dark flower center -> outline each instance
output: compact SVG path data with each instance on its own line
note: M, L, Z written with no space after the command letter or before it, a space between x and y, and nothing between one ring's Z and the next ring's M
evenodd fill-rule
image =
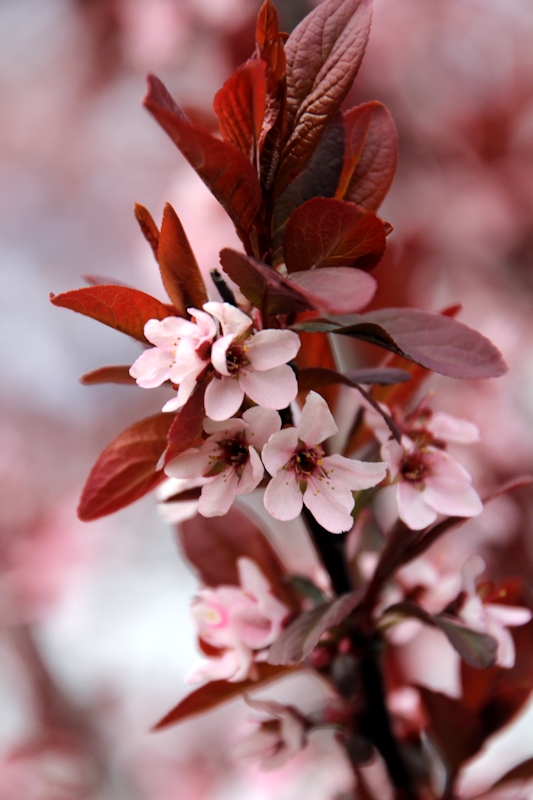
M218 453L211 455L210 458L212 464L208 472L204 474L204 477L214 477L229 468L235 469L240 478L244 468L249 458L249 450L247 445L241 435L216 442L219 448Z
M242 345L233 345L228 348L226 355L226 362L228 371L232 374L239 372L242 369L250 366L251 362L247 355L247 348Z
M416 450L411 453L405 455L400 470L403 477L406 481L413 483L422 483L425 477L431 474L431 470L424 458L424 454L420 450Z
M317 471L321 467L324 454L323 448L319 446L311 448L303 447L296 452L291 458L286 468L294 471L298 480L304 480Z

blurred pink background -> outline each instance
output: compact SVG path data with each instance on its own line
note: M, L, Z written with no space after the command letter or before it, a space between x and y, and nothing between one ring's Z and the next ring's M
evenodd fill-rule
M174 147L141 106L146 70L157 72L183 106L194 109L212 124L211 98L234 68L251 54L257 3L250 0L2 0L0 7L0 257L5 275L0 301L2 395L0 433L0 800L148 800L248 798L334 798L350 788L350 772L330 733L314 734L310 748L276 774L235 766L230 746L246 728L250 712L241 702L161 735L147 731L185 692L183 677L198 661L187 607L198 584L177 551L172 530L158 516L151 497L107 519L82 526L75 517L76 500L90 467L103 447L127 425L158 410L158 396L125 386L81 387L77 377L103 364L130 363L139 353L134 343L97 323L49 305L48 294L82 286L82 274L106 275L164 297L155 265L133 217L134 200L146 205L158 221L168 199L179 213L204 271L217 266L219 247L238 244L230 223ZM533 468L533 3L526 0L377 0L369 48L348 105L376 98L389 106L400 132L400 158L397 179L380 213L394 225L386 258L378 268L381 305L414 305L434 311L458 301L465 306L460 319L491 337L509 360L510 375L493 383L435 380L435 406L478 423L483 441L460 455L480 488ZM533 498L524 490L493 505L491 513L465 527L446 555L476 547L488 560L490 577L531 576ZM463 777L463 792L470 798L510 763L533 753L533 716L523 717L519 753L516 735ZM290 30L312 5L302 0L279 0L282 29ZM309 696L309 685L284 683L275 697ZM423 681L434 667L424 666L420 648L414 659Z

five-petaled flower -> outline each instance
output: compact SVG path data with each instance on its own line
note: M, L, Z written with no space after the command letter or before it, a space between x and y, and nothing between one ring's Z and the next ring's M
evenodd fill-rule
M186 680L190 683L197 683L206 680L226 679L232 682L241 681L253 675L254 655L271 645L280 634L284 620L289 613L287 607L275 597L267 580L255 562L242 556L237 562L240 586L222 586L200 590L192 608L192 613L201 640L221 651L220 655L210 659L195 670Z
M471 485L472 479L468 472L452 457L442 450L433 446L418 446L408 436L402 436L402 445L393 439L382 445L381 452L383 458L388 464L392 481L397 483L396 496L399 516L408 527L414 530L423 529L435 521L439 513L450 516L471 517L479 515L483 509L483 505L477 493Z
M272 434L280 430L281 422L278 412L270 409L255 407L244 412L242 418L223 421L204 420L204 430L209 436L200 448L191 448L175 458L165 467L168 477L184 479L205 478L209 481L203 485L198 506L199 513L207 517L223 515L227 513L237 494L247 494L258 486L264 475L264 468L258 453Z
M264 499L265 506L272 516L281 520L290 520L300 515L303 503L323 527L334 534L349 530L353 525L352 511L354 504L353 491L376 486L386 476L386 465L382 462L362 462L338 455L326 456L321 443L338 431L337 427L325 400L315 392L309 392L297 427L286 428L273 435L263 449L262 454L263 463L272 477L266 489Z

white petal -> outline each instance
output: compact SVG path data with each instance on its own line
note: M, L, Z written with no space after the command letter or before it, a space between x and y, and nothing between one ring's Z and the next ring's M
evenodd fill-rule
M195 448L191 448L178 456L166 465L165 472L169 477L181 479L194 478L202 477L209 470L211 463L208 453L200 451Z
M218 475L209 483L205 485L202 489L201 495L198 506L198 510L201 515L206 517L221 516L228 512L235 498L238 482L238 478L234 469L230 467L222 473Z
M207 386L204 399L206 415L216 421L224 420L233 416L239 409L242 403L244 397L244 393L236 379L227 377L223 377L219 379L215 377Z
M224 336L230 334L234 337L236 337L243 333L252 326L252 320L245 314L233 305L226 303L221 303L212 301L203 305L204 310L220 321Z
M299 437L306 445L311 446L318 444L338 432L338 429L332 415L326 402L318 393L311 391L308 395L304 406L298 426L298 433Z
M525 607L509 606L502 604L485 604L485 610L487 615L496 620L503 625L507 627L514 627L523 625L529 622L533 617L531 610Z
M450 415L443 412L439 412L432 415L426 426L429 431L438 439L451 443L466 444L477 442L480 438L479 430L476 425L470 422Z
M203 311L193 308L188 308L187 310L196 321L197 327L196 337L199 342L214 339L217 334L217 327L215 322L211 316Z
M248 493L254 490L259 484L263 478L264 474L264 466L256 450L252 446L249 449L249 459L244 468L238 485L237 492L239 495Z
M437 517L437 513L425 503L424 492L419 491L408 482L403 482L398 484L396 492L396 497L399 515L408 527L414 530L421 530L434 522Z
M179 384L177 396L177 407L180 408L186 403L196 387L197 381L197 374L191 373L185 377Z
M265 491L264 498L264 505L268 512L276 519L284 521L290 520L296 518L302 510L303 500L295 475L292 471L280 470L276 476L270 481Z
M489 624L487 626L486 632L495 638L498 643L497 659L496 662L501 667L510 669L514 666L516 655L514 641L510 632L504 627L497 624Z
M294 755L303 749L305 742L305 729L302 723L290 709L288 709L281 719L281 736L287 747L290 755Z
M256 403L261 406L272 409L282 409L287 407L296 396L298 391L296 376L291 368L287 365L283 365L263 372L258 372L248 369L239 373L239 383L244 392Z
M175 397L165 403L162 409L163 412L172 412L177 410L183 405L178 398L177 394Z
M227 438L233 437L238 433L246 429L247 427L246 422L240 419L233 418L231 419L217 421L207 418L203 422L204 431L210 435L214 435L219 439L223 436Z
M332 488L325 480L319 481L313 478L308 481L308 485L303 498L304 503L321 526L332 533L339 533L350 530L353 526L353 519L350 513L354 505L354 498L348 490L341 491L340 487Z
M197 327L191 322L182 318L173 316L170 316L162 320L151 319L145 324L144 333L147 339L159 348L173 350L177 340L184 336L194 336Z
M249 430L246 437L249 445L253 445L256 449L261 450L269 439L271 435L279 431L281 426L281 420L277 411L256 406L244 412L242 418L249 425Z
M154 347L143 352L130 368L129 372L131 376L135 378L137 384L143 388L154 388L159 386L169 378L171 369L174 363L173 355L158 348Z
M230 680L235 676L240 669L241 663L235 650L228 650L222 657L210 659L204 662L187 676L184 681L188 684L197 684L207 680L208 681L225 679Z
M268 370L286 363L294 358L300 349L300 337L292 331L282 330L266 329L259 332L246 342L247 354L252 364L254 370L261 371Z
M231 334L228 336L223 336L215 341L211 349L211 361L215 369L222 375L229 376L230 373L227 367L227 350L232 343L234 338Z
M383 462L365 462L354 459L350 459L337 454L323 459L323 466L333 483L337 479L342 480L351 490L360 490L369 488L374 486L381 482L385 477L387 472L387 465Z
M272 435L262 451L262 459L268 472L273 476L286 465L294 453L298 442L298 436L297 429L292 428L286 428Z

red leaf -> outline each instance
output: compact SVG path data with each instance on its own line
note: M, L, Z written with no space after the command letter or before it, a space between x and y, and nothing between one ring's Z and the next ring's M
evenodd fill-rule
M268 663L276 665L286 665L299 663L309 655L317 644L320 638L328 629L337 625L351 613L361 600L361 592L355 591L341 596L334 600L323 604L304 612L287 627L269 649Z
M208 298L204 282L195 257L180 221L172 206L167 203L164 210L158 249L158 261L164 287L172 302L181 315L186 316L188 307L201 308Z
M91 372L84 374L80 379L80 383L87 385L94 385L107 383L122 384L131 384L136 385L136 381L129 373L130 368L128 365L120 366L105 366Z
M251 59L235 71L216 95L214 99L214 110L217 115L221 132L224 140L240 150L252 163L257 164L258 146L265 114L267 85L266 74L267 65L263 60Z
M250 691L291 672L295 668L276 667L263 663L256 664L259 674L258 680L247 679L243 681L233 683L223 680L212 681L198 688L181 701L152 728L153 732L161 730L198 714L204 713L220 705L236 698L242 694Z
M165 477L163 470L157 470L157 465L167 443L166 437L174 415L161 413L137 423L120 434L102 453L91 471L83 490L78 509L78 517L84 521L91 521L114 512L128 505L156 487Z
M278 17L276 9L270 0L265 0L260 9L258 16L256 30L256 41L261 59L266 63L270 74L277 83L285 77L286 60L283 40L279 33L278 21Z
M150 245L157 261L157 255L159 240L159 231L152 217L147 209L143 206L141 204L135 203L134 211L136 219L145 238Z
M189 448L195 445L203 430L203 422L205 418L204 403L205 390L211 378L209 373L200 378L194 391L185 404L177 413L168 432L168 446L165 453L164 461L165 465Z
M240 235L245 239L256 218L262 202L261 190L253 167L243 154L230 145L217 139L205 130L191 125L159 79L152 75L148 75L148 91L144 101L144 105L170 137L232 219Z
M386 245L386 239L383 224L374 212L364 210L351 203L332 198L316 198L307 202L293 213L287 224L283 246L285 262L289 272L301 271L321 267L356 267L362 269L370 269L376 265L383 255Z
M412 309L383 309L363 315L345 315L312 320L294 325L292 329L322 332L333 332L361 339L401 355L427 368L451 377L476 379L498 377L506 373L508 368L500 352L492 342L478 332L448 317Z
M247 557L256 563L269 581L276 596L292 608L295 607L294 595L285 579L286 573L278 557L263 532L251 518L236 507L232 507L226 515L219 517L205 518L199 515L181 523L178 529L179 541L186 557L198 572L204 585L214 587L225 585L239 586L237 566L237 558Z
M336 197L350 201L368 210L377 211L390 187L395 174L397 162L398 140L395 124L388 110L380 103L373 101L354 108L343 115L346 134L345 143L344 165L336 193Z
M325 0L298 25L287 41L285 51L286 58L288 127L291 134L283 151L281 167L276 180L277 195L282 192L302 170L317 145L327 121L333 116L346 96L358 71L367 44L371 18L371 0Z
M329 308L329 313L352 313L365 307L371 300L376 290L376 280L366 272L357 269L346 267L329 267L291 273L290 280L310 296L316 298L314 306L318 310Z
M111 286L107 285L88 287L56 295L50 294L50 301L57 306L67 308L97 320L144 343L148 342L144 335L144 325L151 319L161 320L165 318L177 314L175 310L141 291L121 286Z

